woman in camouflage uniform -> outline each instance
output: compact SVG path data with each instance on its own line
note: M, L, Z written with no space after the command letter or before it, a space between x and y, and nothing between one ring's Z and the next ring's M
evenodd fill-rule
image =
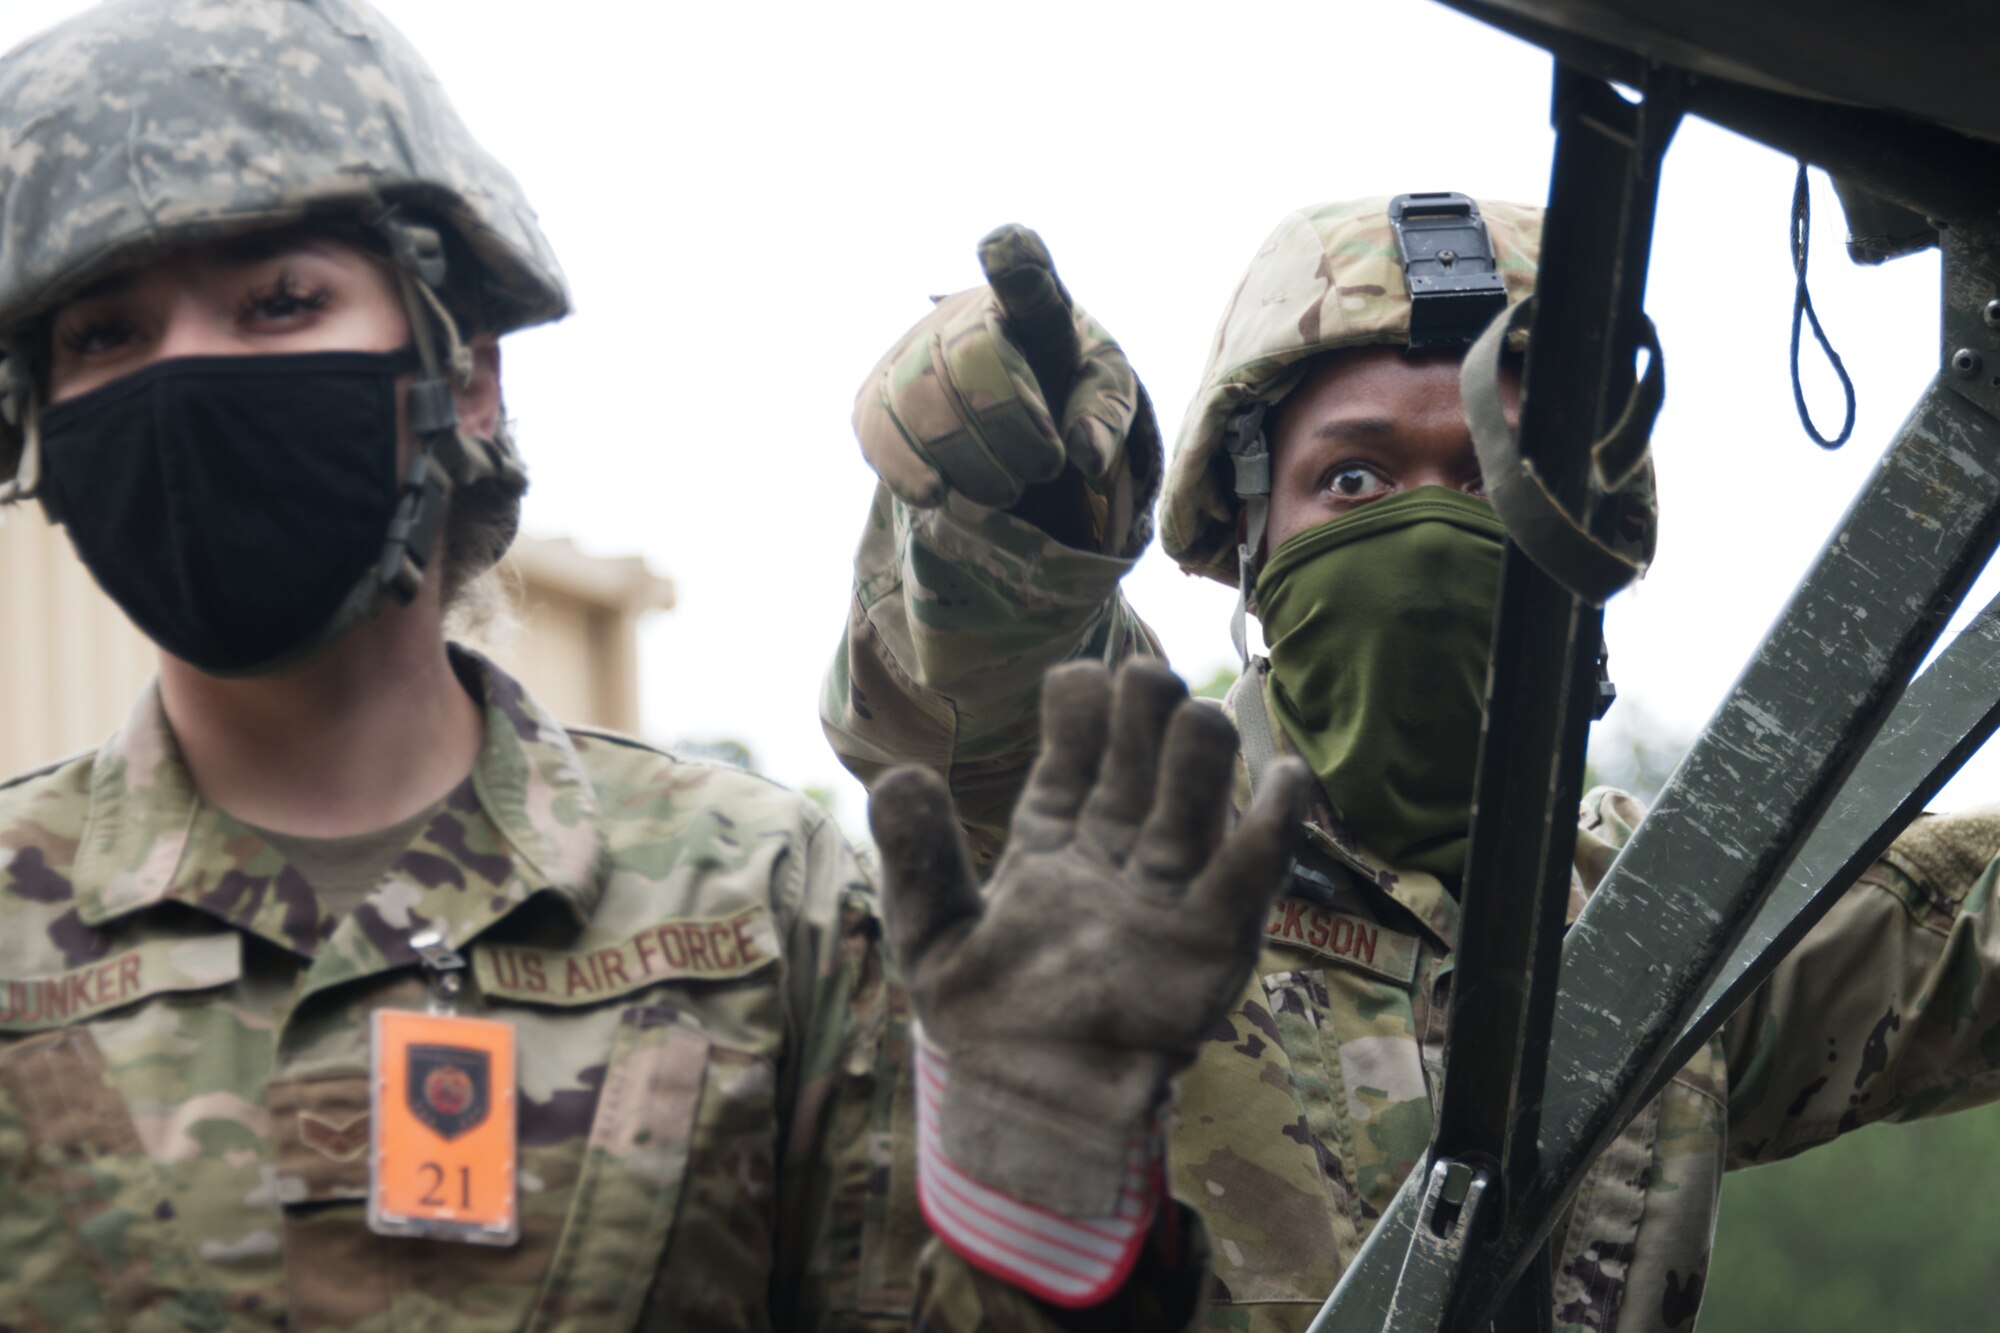
M1217 857L1228 749L1163 676L1070 675L1051 697L1086 723L1050 760L1066 791L1120 798L1118 827L1151 809L1150 766L1096 766L1107 726L1130 743L1214 752L1207 784L1163 783L1177 819L1212 830L1146 868L1162 921L1239 944L1201 985L1202 960L1164 944L1151 962L1197 968L1196 1001L1162 1022L1114 1027L1143 996L1089 1008L1055 978L1020 980L992 933L1010 931L1095 985L1035 894L1130 892L1124 855L1087 866L1055 841L989 909L972 900L941 786L907 774L877 811L889 894L917 892L904 948L931 1039L924 1140L882 1082L911 1038L903 994L887 980L873 896L837 830L813 806L757 778L558 724L494 665L445 641L446 607L511 539L526 476L502 423L498 337L566 312L564 281L515 182L470 139L416 53L361 0L115 0L0 57L0 499L39 498L103 586L161 648L159 680L102 748L0 786L0 1324L13 1329L836 1327L1044 1327L1080 1304L1108 1325L1172 1328L1192 1315L1203 1270L1200 1227L1159 1199L1155 1121L1167 1079L1238 984L1285 853L1284 817ZM1111 1204L1048 1187L1098 1141L1060 1113L1110 1104ZM880 1164L923 1152L929 1211L1007 1213L938 1245ZM416 1159L511 1119L513 1131L453 1168ZM425 1014L442 1038L391 1046L389 1036ZM1105 1067L1127 1069L1122 1103L1099 1095ZM1041 1125L998 1121L985 1104L1047 1114ZM1052 788L1042 833L1078 813ZM996 1236L1039 1250L1018 1262L990 1252ZM438 1175L407 1205L393 1193L433 1166Z
M1318 778L1297 882L1272 913L1258 974L1187 1076L1173 1148L1175 1194L1202 1203L1218 1251L1215 1329L1303 1330L1428 1147L1438 1081L1502 529L1486 503L1459 393L1460 348L1409 352L1411 308L1384 198L1306 207L1283 220L1255 256L1219 323L1201 385L1165 470L1150 402L1114 341L1077 309L1071 357L1051 365L1047 325L1020 342L1024 310L1060 290L1040 244L995 233L983 253L995 284L944 300L863 381L854 420L865 455L882 479L859 548L849 625L822 694L822 721L841 759L862 778L913 757L947 772L972 844L989 858L1004 844L1006 813L1032 755L1038 676L1054 662L1157 654L1157 643L1118 589L1151 535L1151 504L1162 486L1162 545L1185 569L1235 586L1247 570L1269 655L1253 660L1228 703L1245 736L1306 758ZM1990 1015L2000 1003L2000 948L1992 891L2000 818L1923 818L1871 869L1732 1021L1593 1166L1553 1241L1556 1327L1624 1332L1691 1327L1704 1283L1722 1171L1789 1155L1866 1123L1961 1108L1994 1096ZM1642 815L1632 798L1604 789L1587 796L1579 825L1571 910L1579 910ZM1532 292L1541 233L1538 208L1481 204L1509 302ZM1072 386L1045 402L1041 386L1053 376Z

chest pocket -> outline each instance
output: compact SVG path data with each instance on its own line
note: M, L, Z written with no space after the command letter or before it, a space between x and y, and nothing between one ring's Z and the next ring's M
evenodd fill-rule
M1294 1306L1300 1326L1317 1309L1428 1142L1429 1112L1408 982L1417 972L1419 943L1356 917L1286 899L1274 906L1257 975L1181 1082L1179 1123L1169 1148L1176 1192L1201 1206L1214 1240L1218 1308L1206 1322L1214 1328L1264 1328L1255 1306ZM1293 1326L1291 1309L1268 1326Z
M636 1324L649 1294L648 1276L658 1267L688 1187L697 1134L713 1061L710 1041L694 1018L662 1002L630 1006L622 1012L571 1192L567 1218L528 1328L536 1330L626 1329Z
M711 1063L710 1041L698 1020L654 995L600 1008L546 1012L494 1005L485 1016L509 1020L516 1029L520 1238L504 1248L381 1236L368 1230L364 1209L369 1190L369 1078L347 1074L272 1082L269 1091L277 1140L278 1191L285 1204L285 1274L288 1326L306 1331L391 1323L398 1327L621 1331L635 1326L683 1198Z
M165 1182L138 1131L90 1020L139 1017L113 1049L128 1061L150 1066L185 1055L178 1030L137 1010L140 1005L172 1006L175 994L225 985L241 977L241 939L232 933L207 938L151 940L63 973L0 981L0 1310L32 1326L59 1329L213 1329L223 1327L223 1310L190 1249Z
M0 1050L0 1188L0 1251L12 1271L0 1276L0 1306L33 1324L61 1329L221 1327L221 1309L201 1287L194 1264L173 1222L173 1209L89 1030L75 1029L43 1034ZM156 1310L170 1302L185 1312L169 1323Z
M756 909L733 917L669 923L617 944L566 953L506 945L474 946L472 964L490 1015L515 1023L521 1076L522 1245L538 1245L545 1266L525 1328L563 1332L630 1328L642 1321L678 1325L712 1318L727 1326L757 1326L765 1306L776 1207L777 1091L771 1046L779 1032L777 945L766 912Z
M1272 1014L1292 1067L1294 1090L1317 1152L1322 1158L1331 1205L1353 1226L1354 1238L1342 1237L1343 1245L1357 1244L1387 1207L1402 1181L1427 1150L1431 1127L1431 1112L1409 994L1402 986L1339 965L1324 968L1274 972L1261 978Z
M1234 1132L1246 1153L1262 1152L1269 1161L1282 1140L1282 1176L1241 1182L1258 1191L1235 1201L1242 1214L1225 1221L1215 1216L1223 1199L1201 1199L1217 1238L1217 1269L1228 1294L1217 1305L1293 1304L1303 1321L1331 1290L1428 1142L1429 1113L1407 994L1394 985L1338 967L1290 969L1283 966L1300 960L1291 951L1269 950L1263 959L1264 972L1244 1013L1260 1000L1283 1067L1267 1056L1255 1095L1266 1098L1275 1090L1286 1091L1282 1127L1241 1126ZM1291 1225L1264 1217L1264 1202L1285 1199ZM1209 1326L1234 1328L1230 1314L1219 1310Z

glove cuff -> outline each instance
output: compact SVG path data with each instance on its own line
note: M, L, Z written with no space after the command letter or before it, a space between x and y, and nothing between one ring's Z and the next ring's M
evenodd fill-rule
M1078 1308L1104 1302L1123 1286L1140 1255L1165 1192L1163 1115L1157 1111L1146 1126L1130 1135L1122 1158L1122 1177L1108 1213L1077 1215L1026 1201L975 1176L946 1152L950 1060L917 1032L918 1192L922 1212L936 1236L969 1264L1060 1308ZM1014 1143L1014 1150L1061 1159L1068 1146L1051 1137L1047 1143ZM1033 1137L1031 1125L1015 1125L1021 1136Z

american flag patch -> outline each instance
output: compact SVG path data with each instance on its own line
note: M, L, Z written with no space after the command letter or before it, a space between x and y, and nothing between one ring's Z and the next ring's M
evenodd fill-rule
M1124 1284L1141 1252L1163 1193L1162 1142L1158 1132L1136 1132L1129 1145L1125 1180L1115 1212L1100 1217L1071 1217L1016 1200L971 1177L945 1156L939 1124L940 1108L950 1076L949 1060L921 1038L917 1043L918 1189L921 1208L934 1233L970 1264L1052 1304L1072 1309L1104 1302Z

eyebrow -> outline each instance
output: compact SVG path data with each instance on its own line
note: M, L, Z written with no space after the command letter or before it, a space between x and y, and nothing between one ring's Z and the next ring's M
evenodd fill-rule
M1335 418L1321 423L1313 429L1310 437L1317 440L1329 439L1334 440L1360 439L1373 440L1394 436L1399 431L1396 422L1386 416Z
M230 269L249 268L289 254L303 251L342 267L347 266L347 258L325 243L325 239L312 233L288 232L255 234L220 242L212 253L216 262ZM136 279L136 269L129 268L111 274L88 284L64 301L65 305L95 301L118 296L129 290Z
M343 259L327 242L326 238L309 231L290 230L271 233L256 233L220 242L213 251L214 258L221 264L231 267L247 267L302 251L337 262Z
M134 281L134 270L126 269L91 282L63 301L62 305L68 305L93 301L118 295L129 289Z

